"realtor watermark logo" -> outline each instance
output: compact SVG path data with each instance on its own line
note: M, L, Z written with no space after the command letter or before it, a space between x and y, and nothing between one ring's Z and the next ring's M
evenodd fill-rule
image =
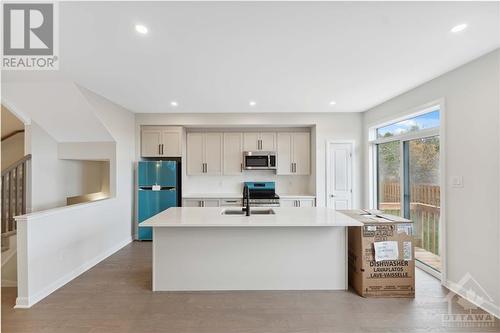
M58 56L58 12L57 3L49 2L38 2L32 3L18 2L2 3L3 18L2 65L2 69L7 70L57 70L59 61Z
M496 327L496 321L493 315L481 309L481 307L486 308L493 309L497 308L493 300L476 280L468 273L454 286L462 295L467 297L467 300L451 290L444 299L448 304L448 309L447 314L442 314L442 325L447 327L460 328L475 328Z

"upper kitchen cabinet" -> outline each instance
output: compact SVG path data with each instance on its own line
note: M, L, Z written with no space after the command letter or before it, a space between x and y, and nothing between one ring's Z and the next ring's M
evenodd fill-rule
M223 134L216 132L209 132L203 133L195 132L187 133L187 175L222 175L222 160L223 138Z
M141 157L181 157L182 151L182 127L162 126L143 126L141 130Z
M310 133L306 132L285 132L277 134L277 153L278 157L277 170L277 174L284 175L310 175Z
M239 132L228 132L223 134L224 138L223 165L223 175L241 175L243 170L243 134Z
M272 132L244 132L243 135L243 151L276 151L276 133Z

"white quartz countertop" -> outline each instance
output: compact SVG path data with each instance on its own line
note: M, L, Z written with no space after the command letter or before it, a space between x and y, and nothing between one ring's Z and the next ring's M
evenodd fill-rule
M234 199L236 198L241 199L242 197L242 193L197 193L193 194L184 194L181 196L185 199L202 199L206 198L208 199L212 198L217 199L217 198L224 199ZM282 198L315 198L315 195L311 194L284 194L278 193L281 199Z
M185 199L202 199L206 198L208 199L212 198L217 199L232 199L237 198L241 199L242 197L242 193L196 193L192 194L184 194L181 196Z
M273 215L252 215L248 217L239 215L223 215L223 210L234 210L239 208L211 207L172 207L156 215L141 223L139 227L333 227L362 226L363 224L348 216L332 209L320 207L306 208L272 208L276 213ZM264 210L270 208L252 208L252 210Z

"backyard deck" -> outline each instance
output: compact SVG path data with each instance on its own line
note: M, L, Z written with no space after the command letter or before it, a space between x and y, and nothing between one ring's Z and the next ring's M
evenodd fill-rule
M437 271L441 272L441 262L439 244L440 199L440 190L439 186L431 184L419 184L411 187L410 200L410 218L414 223L415 249L415 258L419 261L423 263ZM379 203L379 209L387 213L395 215L401 215L401 203L400 187L399 183L385 183L383 186L383 198L384 202Z

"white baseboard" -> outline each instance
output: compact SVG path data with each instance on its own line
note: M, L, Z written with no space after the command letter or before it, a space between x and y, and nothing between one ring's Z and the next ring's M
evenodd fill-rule
M448 289L454 293L465 299L469 302L494 316L500 320L500 308L494 304L487 302L483 302L480 304L474 299L467 296L467 292L459 285L450 281L444 281L443 285Z
M1 280L1 287L17 287L17 281L7 280Z
M27 297L16 297L16 304L14 308L29 308L55 291L66 284L86 271L132 242L132 237L128 237L128 238L106 251L85 263L80 266L62 277L54 282L35 294L31 296Z

